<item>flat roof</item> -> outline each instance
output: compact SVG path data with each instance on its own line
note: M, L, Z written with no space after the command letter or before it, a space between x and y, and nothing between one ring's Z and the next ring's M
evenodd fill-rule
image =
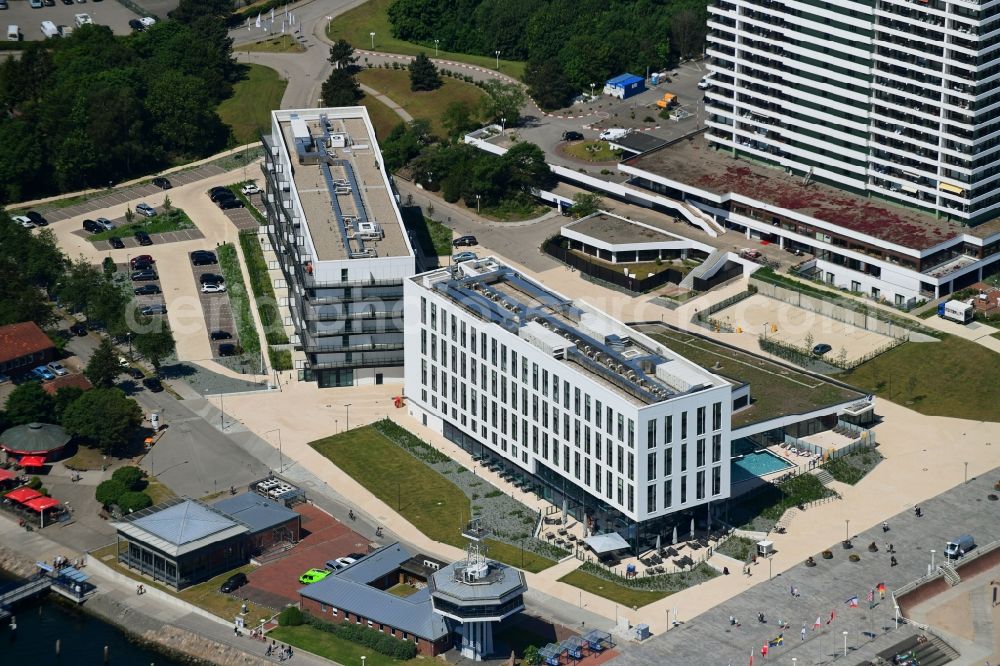
M836 188L813 179L804 186L802 174L790 176L784 169L733 157L728 151L712 149L703 133L656 150L624 160L623 164L722 196L735 194L814 218L870 237L916 250L927 249L963 234L984 238L1000 230L1000 218L974 227L936 217L932 214Z
M283 505L253 492L247 492L221 500L213 504L212 508L240 521L248 526L253 533L269 529L284 524L290 520L300 518L299 514Z
M678 241L683 239L648 227L620 217L603 213L596 213L566 225L562 228L601 240L613 245Z
M124 517L123 522L113 523L117 530L130 539L141 542L174 556L182 555L213 543L244 534L250 531L247 526L196 500L185 498L178 498Z
M610 143L617 145L634 152L642 153L654 150L666 145L669 141L641 131L634 131L625 136L610 141Z
M425 288L435 291L484 321L496 324L552 357L579 372L585 373L592 382L639 406L654 404L708 388L727 385L725 381L677 354L661 348L642 334L584 302L575 302L552 291L492 257L460 263L410 278Z
M272 112L280 129L280 137L292 162L293 184L305 217L304 223L315 247L317 262L359 258L411 256L394 194L386 185L386 178L378 160L379 148L364 107L335 108ZM331 134L335 137L346 136L346 147L331 146L328 139ZM377 225L377 231L363 227L364 222ZM302 153L299 144L304 142L308 150ZM302 154L310 157L303 161Z
M730 379L740 385L750 384L751 405L732 414L732 429L780 417L811 412L821 409L863 399L862 393L844 388L815 376L780 365L765 358L718 344L711 340L659 324L647 324L635 326L655 340L714 373Z

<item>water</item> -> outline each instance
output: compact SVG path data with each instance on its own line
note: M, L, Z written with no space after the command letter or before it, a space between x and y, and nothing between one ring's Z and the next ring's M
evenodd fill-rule
M757 476L761 476L794 466L782 458L768 451L759 451L731 461L731 483L738 483Z
M55 594L19 604L12 609L17 621L17 630L13 632L7 622L0 623L0 666L57 666L104 666L103 651L105 645L110 646L108 666L180 666L183 662L168 658L162 654L131 641L128 636L113 626L76 608L55 601ZM0 590L6 589L16 583L14 579L0 572ZM56 657L55 646L57 638L61 640L61 657Z

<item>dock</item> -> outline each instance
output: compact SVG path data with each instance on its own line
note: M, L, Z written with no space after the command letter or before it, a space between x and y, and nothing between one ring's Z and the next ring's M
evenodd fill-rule
M77 603L82 603L96 592L97 587L88 582L88 576L71 566L65 566L55 571L51 566L38 563L41 570L38 574L0 595L0 621L5 620L11 616L10 608L16 604L45 593L51 590Z

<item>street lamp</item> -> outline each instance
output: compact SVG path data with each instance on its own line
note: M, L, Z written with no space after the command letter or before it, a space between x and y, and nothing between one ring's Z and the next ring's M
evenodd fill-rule
M595 83L591 83L590 85L591 89L591 97L592 99L595 95L594 91L595 89Z
M965 462L964 464L965 468L965 481L963 482L967 483L968 481L968 467L969 463Z
M849 519L845 519L845 543L849 541L850 540L849 533Z
M476 194L477 208L477 216L480 212L480 206L481 196L480 194Z
M930 550L931 558L931 565L930 573L933 573L934 569L934 565L935 557L936 550L932 549Z
M496 56L496 69L499 70L499 60L500 50L496 50L495 52Z
M844 641L844 656L847 656L847 641L848 631L845 630L841 633L843 633Z
M350 430L349 423L349 410L351 406L351 403L347 403L345 404L346 412L345 431L346 431Z
M366 666L365 665L366 656L362 655L361 658L361 662L362 666Z
M372 47L373 51L375 47L374 45L374 41L375 33L374 31L370 32L370 34Z
M439 43L439 39L435 39L434 41L435 45L435 57L438 57L438 51Z

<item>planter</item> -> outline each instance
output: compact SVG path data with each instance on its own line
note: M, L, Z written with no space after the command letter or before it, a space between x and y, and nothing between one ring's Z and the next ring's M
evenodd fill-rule
M853 554L849 555L849 560L852 562L857 562L861 559L859 555L855 553L851 553Z
M805 566L810 567L815 567L816 563L813 557L811 556L804 562Z
M989 494L987 497L988 500L992 501L996 501L998 500L998 496L995 494Z
M868 551L871 552L878 552L878 548L875 542L872 542L868 547Z
M842 545L843 549L848 550L853 548L853 543L849 540L843 540Z
M821 555L822 555L823 559L828 559L826 560L832 559L833 555L831 551L827 550L826 550L824 551L823 551Z

